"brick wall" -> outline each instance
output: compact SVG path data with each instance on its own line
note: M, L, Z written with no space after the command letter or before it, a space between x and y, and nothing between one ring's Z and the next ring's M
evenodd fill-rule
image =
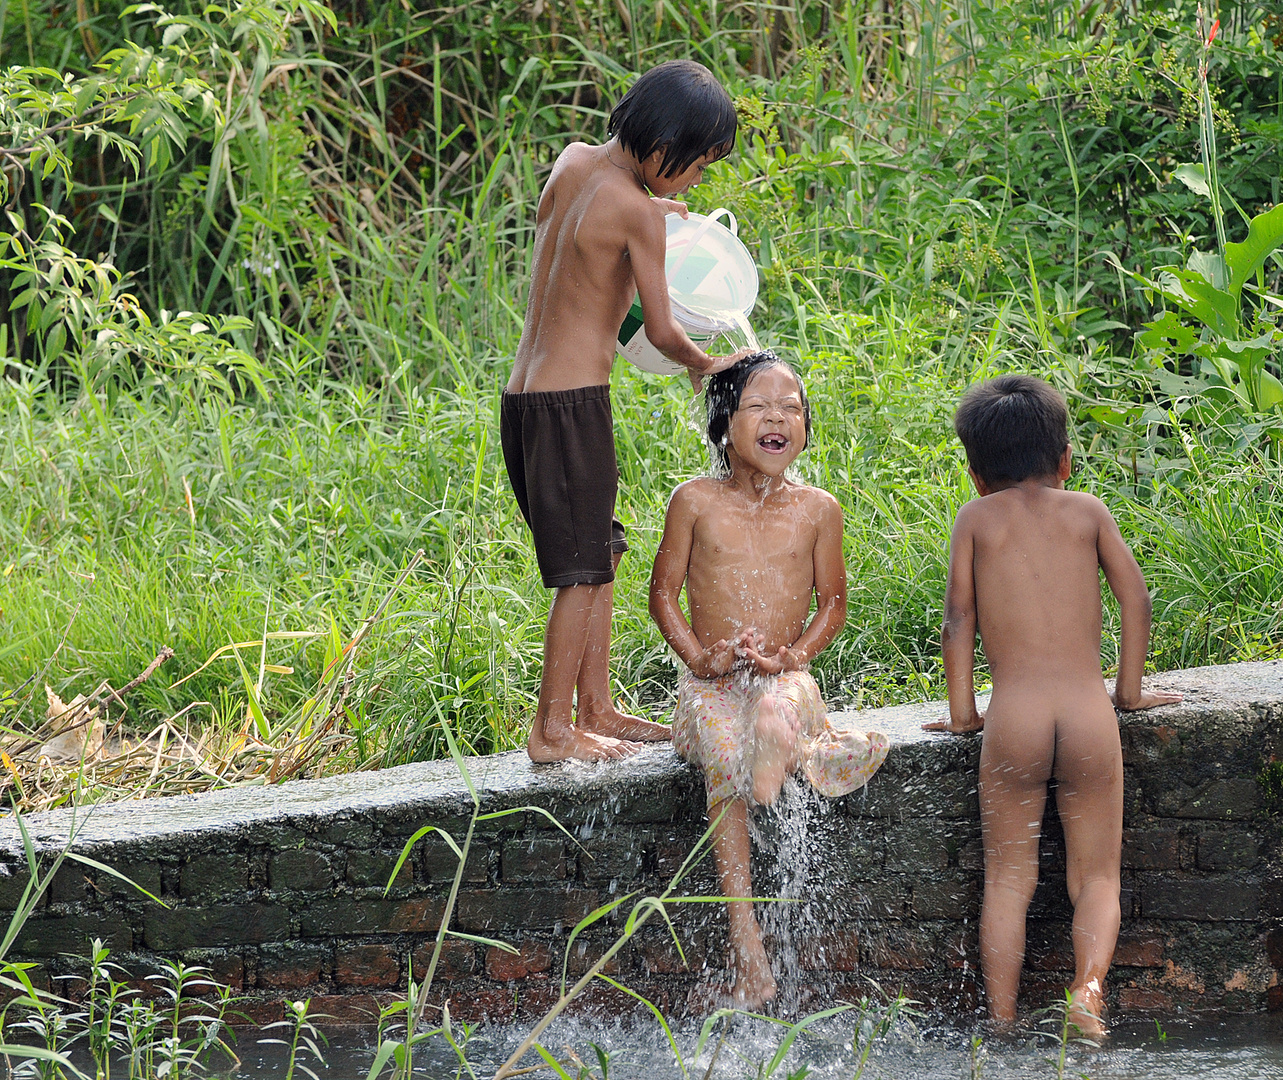
M251 1019L277 1018L281 999L312 996L315 1010L349 1022L367 1020L426 966L457 863L443 840L432 834L418 845L385 897L384 888L406 838L429 822L463 839L471 804L450 763L431 763L338 778L102 807L76 816L76 849L117 868L167 904L165 908L104 873L67 862L10 955L40 962L40 979L77 973L92 937L102 938L141 988L165 957L201 964L246 995ZM1283 1009L1283 807L1267 805L1261 770L1283 756L1283 664L1269 662L1169 673L1154 682L1187 693L1184 705L1122 718L1126 777L1122 931L1109 991L1116 1010L1163 1013L1177 1006L1232 1011ZM917 726L943 707L927 704L837 717L893 734L892 757L866 790L841 801L807 800L796 814L761 817L757 892L801 900L761 909L778 969L793 974L803 1008L869 989L868 979L952 1011L978 1005L976 927L983 874L975 786L979 739L922 734ZM702 781L664 747L620 764L532 766L521 752L470 761L485 812L535 804L556 814L570 838L536 813L515 814L479 824L460 890L454 926L463 932L508 941L518 952L449 938L436 977L456 1016L497 1018L540 1012L556 999L564 962L571 978L587 969L616 938L630 903L566 947L570 931L585 914L627 892L660 893L704 829ZM672 1013L686 1009L693 987L717 979L725 957L725 915L719 904L673 908L686 962L660 926L648 923L612 962L609 972ZM1030 1006L1042 1005L1072 977L1063 843L1054 810L1049 808L1022 992ZM13 910L25 880L19 835L11 819L0 824L0 909ZM65 812L27 819L41 850L56 851L74 820ZM681 889L686 894L717 892L710 860ZM602 985L590 999L630 1008L630 1000Z

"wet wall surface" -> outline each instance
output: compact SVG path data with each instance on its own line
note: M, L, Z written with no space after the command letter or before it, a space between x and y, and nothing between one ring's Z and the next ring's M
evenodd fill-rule
M206 965L214 978L246 994L249 1019L277 1019L282 999L313 998L313 1011L360 1023L427 969L459 860L437 832L420 840L390 888L385 889L406 840L426 824L445 830L462 845L473 807L467 787L452 762L433 762L374 772L33 816L25 821L37 848L50 859L74 830L74 850L120 870L156 900L100 870L66 862L8 956L38 962L37 980L83 973L91 939L100 938L140 989L167 959ZM1182 691L1183 704L1120 717L1125 765L1122 931L1108 989L1118 1015L1167 1014L1176 1009L1236 1012L1283 1009L1283 663L1273 661L1165 673L1146 685ZM965 1016L979 1004L977 923L983 874L976 782L980 737L922 733L920 723L943 714L939 703L835 714L833 722L886 731L895 744L887 763L862 792L830 801L791 786L778 809L756 812L755 891L788 902L758 905L787 1009L804 1010L883 989ZM616 942L637 899L667 890L706 828L702 779L665 746L620 763L532 765L522 751L467 761L483 815L536 806L558 819L528 810L477 822L450 926L464 934L505 941L515 952L468 938L446 937L434 980L434 998L449 997L454 1016L496 1019L540 1013ZM607 962L605 972L675 1015L694 1009L725 979L725 913L720 904L670 903L678 943L654 916ZM1047 1004L1073 977L1062 834L1049 800L1021 996L1030 1008ZM20 832L11 817L0 826L0 910L16 908L27 880ZM711 857L691 867L672 895L716 895ZM589 1006L624 1012L641 1007L623 992L597 982L584 998ZM580 919L630 893L634 896L570 940ZM58 979L59 991L75 993L78 982Z

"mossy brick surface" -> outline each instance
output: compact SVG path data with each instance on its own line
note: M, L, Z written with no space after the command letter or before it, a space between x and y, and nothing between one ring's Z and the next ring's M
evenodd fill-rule
M345 881L356 888L373 888L381 891L391 883L393 892L402 891L413 885L413 858L407 858L397 872L395 882L392 881L392 875L397 866L399 853L364 850L353 850L348 853L345 872Z
M329 857L321 852L304 848L276 851L270 855L268 863L268 884L273 893L281 890L314 893L329 891L335 885L335 874Z
M600 895L596 890L574 887L563 888L531 886L518 888L510 887L488 890L474 890L460 893L456 913L459 928L468 932L487 935L523 930L569 928L574 926L600 904Z
M299 914L299 933L304 938L339 937L374 934L411 933L434 933L439 929L445 908L445 899L441 897L412 897L400 899L355 899L347 897L333 897L314 900Z
M500 879L504 884L526 882L545 882L565 879L567 874L566 841L562 833L551 835L536 835L528 838L522 837L509 840L503 844L500 859ZM638 861L640 864L640 849L638 849Z
M250 867L248 854L242 851L204 853L191 856L179 869L179 886L182 897L210 897L219 898L245 893L249 887Z
M214 957L229 980L244 979L252 1010L285 996L334 1003L323 1010L353 1013L404 986L412 959L418 973L440 920L458 859L436 834L419 841L390 895L381 894L401 846L428 823L463 838L473 803L452 762L435 762L340 777L102 807L75 818L77 851L122 869L173 906L167 911L93 868L68 867L9 957L38 959L53 974L71 971L65 952L86 952L90 937L108 935L114 954L158 971L165 960ZM1283 1007L1283 818L1266 805L1258 783L1262 762L1283 755L1283 663L1266 662L1163 674L1153 682L1186 694L1182 704L1120 717L1125 763L1123 917L1111 1004L1232 1008ZM828 802L810 818L804 903L788 912L802 930L796 962L815 986L855 985L865 970L956 1002L976 996L976 914L983 874L976 777L981 738L924 733L920 724L944 711L940 703L833 715L834 724L887 731L894 745L888 762L863 790ZM532 764L522 751L468 761L483 811L520 811L479 825L465 870L455 928L545 947L559 958L571 927L599 904L629 889L663 887L707 826L702 779L668 747L657 745L625 761L596 766ZM451 939L438 973L454 1000L513 1015L555 998L556 984L540 960L486 973L487 946ZM1063 836L1050 799L1038 861L1043 878L1031 909L1029 987L1052 992L1065 973L1068 907ZM667 934L657 931L621 952L618 966L660 1002L685 1002L698 976L664 955ZM714 904L674 907L674 921L697 966L720 971L725 959L725 908ZM15 904L25 881L23 841L11 822L0 823L0 903ZM55 812L26 819L38 852L46 860L63 845L73 817ZM787 876L773 864L780 842L764 815L754 886L778 888ZM618 917L591 927L575 971L614 941ZM712 859L704 860L680 887L685 894L717 894ZM569 841L528 805L558 814L578 843ZM783 922L763 915L768 936Z
M143 920L143 940L147 947L162 953L180 952L196 948L250 944L282 940L289 936L291 920L289 910L279 905L252 903L237 905L216 905L147 910Z
M259 947L257 957L257 985L261 988L273 990L303 990L317 985L324 974L333 968L334 950L333 945L291 941L289 942L264 944Z
M122 917L115 915L57 915L50 913L43 913L27 920L19 932L11 950L11 956L28 957L49 957L64 954L90 956L92 940L98 939L115 952L129 951L133 944L133 932L129 923Z

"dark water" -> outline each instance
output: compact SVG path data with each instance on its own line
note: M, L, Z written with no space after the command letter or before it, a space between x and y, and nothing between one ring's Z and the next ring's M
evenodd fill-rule
M904 1022L874 1043L860 1075L854 1022L836 1018L801 1034L771 1075L786 1080L805 1068L812 1080L851 1080L855 1077L903 1080L1029 1080L1058 1077L1059 1045L1047 1037L983 1041L978 1050L972 1044L978 1031ZM1236 1017L1221 1021L1173 1018L1160 1029L1151 1021L1120 1022L1104 1047L1072 1046L1062 1075L1080 1080L1179 1080L1205 1077L1220 1080L1283 1080L1283 1014ZM606 1023L570 1020L552 1025L542 1041L575 1077L575 1058L602 1077L593 1042L611 1054L608 1078L662 1080L682 1077L675 1055L658 1025L635 1021ZM674 1034L690 1080L703 1080L712 1064L711 1080L748 1080L766 1075L787 1028L742 1018L737 1021L712 1061L715 1038L696 1056L699 1026L681 1027ZM364 1080L374 1056L367 1037L352 1032L331 1036L325 1066L303 1059L319 1076L339 1080ZM478 1078L488 1078L525 1035L526 1028L476 1029L465 1049ZM284 1077L285 1063L277 1047L258 1047L247 1033L240 1041L241 1077ZM416 1055L416 1076L441 1080L461 1075L458 1058L438 1041L434 1048L421 1048ZM542 1064L532 1052L522 1065ZM551 1070L527 1075L555 1077Z

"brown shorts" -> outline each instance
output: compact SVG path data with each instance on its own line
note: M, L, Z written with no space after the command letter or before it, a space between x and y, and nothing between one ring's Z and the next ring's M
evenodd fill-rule
M605 584L614 580L613 553L627 550L623 525L613 514L619 480L608 385L519 394L503 393L499 429L505 465L521 512L532 531L538 563L544 586L550 588L579 584Z

